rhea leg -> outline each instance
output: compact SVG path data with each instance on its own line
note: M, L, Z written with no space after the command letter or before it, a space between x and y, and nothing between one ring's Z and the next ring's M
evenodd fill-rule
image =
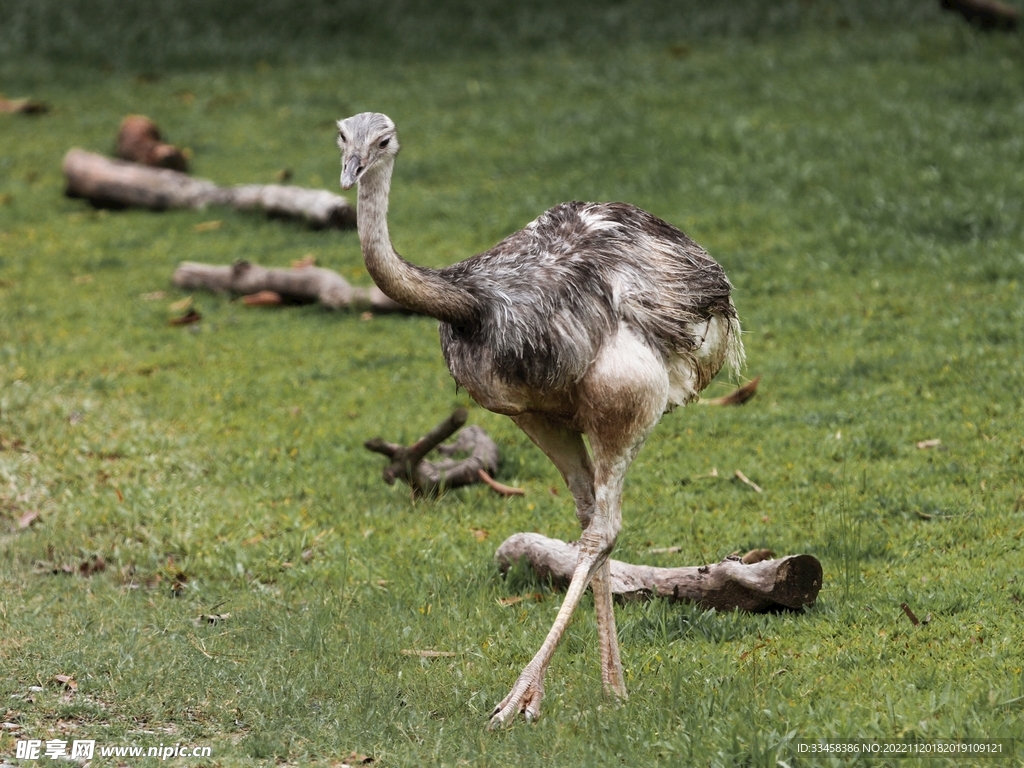
M606 559L614 546L621 523L621 494L625 473L650 428L643 429L621 454L610 460L603 456L595 470L580 433L552 424L542 417L533 414L514 417L516 422L552 460L563 475L577 503L577 513L583 527L577 564L567 592L555 621L540 649L523 671L510 692L495 709L491 718L491 728L499 727L521 711L529 721L538 716L543 693L543 681L552 656L588 584L593 584L601 650L602 680L607 690L621 697L626 695L616 633Z
M610 581L610 568L606 558L592 578L591 587L593 592L598 629L601 664L602 683L605 690L624 700L628 698L619 649Z
M553 423L541 416L534 414L522 414L512 419L552 461L560 472L575 500L579 520L585 530L591 525L595 509L594 469L586 446L579 432ZM552 656L573 613L593 574L593 565L584 563L582 554L567 593L553 625L540 649L523 671L510 692L497 706L491 715L490 728L499 727L521 711L529 721L538 717L543 693L543 681Z
M522 711L528 719L536 718L543 695L543 678L556 647L583 593L596 575L595 602L601 644L602 680L611 691L624 695L625 689L615 629L607 562L621 526L621 497L625 475L635 456L664 411L668 401L669 381L664 359L623 324L606 344L575 391L577 410L572 423L581 431L571 430L537 413L514 416L516 423L542 448L563 474L577 502L577 513L583 526L577 563L561 608L539 651L525 668L508 696L496 707L491 718L491 728L500 726ZM593 459L586 451L581 432L589 436Z
M619 648L610 580L610 568L607 555L611 550L610 546L592 578L591 586L593 591L599 638L602 681L605 690L624 700L627 696ZM644 426L620 455L611 460L605 460L602 439L596 435L591 439L595 449L595 458L599 468L595 482L598 497L597 506L602 507L603 496L607 501L607 508L614 511L616 533L621 523L621 498L625 474L656 421Z

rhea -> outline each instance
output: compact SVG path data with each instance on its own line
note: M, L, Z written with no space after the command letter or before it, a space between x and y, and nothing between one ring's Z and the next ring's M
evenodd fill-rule
M626 694L610 589L608 558L620 530L623 484L628 468L663 413L695 400L726 362L738 371L744 354L731 286L721 266L683 232L647 212L626 203L567 202L555 206L489 250L442 269L427 269L404 260L392 246L387 221L390 186L399 144L395 124L382 113L361 113L338 122L338 143L342 158L341 188L358 185L357 210L358 232L366 269L383 292L407 308L439 319L442 351L453 378L482 407L510 417L557 467L574 499L582 531L577 564L556 619L541 646L491 715L490 728L502 726L522 714L530 721L539 715L545 675L554 651L587 587L592 587L598 629L603 689L623 700Z

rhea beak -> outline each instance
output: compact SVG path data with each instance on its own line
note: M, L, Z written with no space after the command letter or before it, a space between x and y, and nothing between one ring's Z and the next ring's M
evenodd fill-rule
M364 170L364 166L360 164L359 156L353 155L346 158L343 163L343 167L341 177L341 189L346 190L351 189L356 183Z

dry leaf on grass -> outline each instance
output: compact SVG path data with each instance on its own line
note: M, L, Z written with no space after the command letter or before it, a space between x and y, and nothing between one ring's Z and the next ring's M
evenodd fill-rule
M277 306L283 303L282 297L279 293L268 290L264 290L253 294L243 296L242 300L245 305L250 306Z
M107 565L105 559L100 555L91 555L76 566L68 563L58 565L44 561L36 561L33 571L38 574L65 575L73 575L77 574L84 577L88 577L106 570Z
M498 599L498 604L505 607L516 605L526 600L531 599L535 602L543 602L543 595L538 592L530 595L522 595L503 598Z
M500 495L507 496L521 496L525 495L525 490L505 485L496 481L483 469L479 469L478 474L479 478L494 491Z
M741 562L745 564L753 564L774 558L774 554L770 549L762 548L750 550L740 558Z
M366 765L374 762L374 758L370 756L352 751L348 757L340 764L340 768L349 768L356 765Z
M170 319L169 324L173 326L179 326L193 324L201 321L202 316L197 310L192 309L183 315Z
M40 512L33 510L24 513L18 518L17 526L19 530L24 530L28 528L40 519Z
M80 576L88 577L106 570L107 565L104 558L100 555L93 555L80 563L78 567L78 572Z
M78 683L74 680L73 676L59 674L54 676L53 680L63 686L67 690L72 691L76 691L78 687Z
M179 597L184 594L189 579L185 573L178 571L173 574L171 589L171 593L172 597Z
M218 614L202 614L192 621L196 626L207 625L215 625L227 621L231 616L230 611L226 613Z
M705 405L720 406L742 405L754 397L761 377L758 375L754 379L730 393L722 397L708 400L699 401Z
M16 438L10 438L0 435L0 451L9 450L28 452L25 448L25 444L20 440Z
M423 658L445 658L456 657L459 655L455 652L440 651L425 649L427 650L413 649L401 649L400 654L408 656L415 656Z
M917 442L916 447L923 450L937 447L941 445L941 439L929 439Z

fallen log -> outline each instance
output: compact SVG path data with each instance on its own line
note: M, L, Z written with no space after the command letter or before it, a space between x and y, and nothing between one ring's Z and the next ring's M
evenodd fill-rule
M748 564L733 555L718 563L694 567L664 568L630 564L615 560L610 561L612 593L624 599L644 599L660 597L697 603L702 607L722 611L737 609L750 612L764 612L783 609L797 609L814 604L822 583L822 569L818 560L811 555L794 555L775 560L767 559ZM494 557L503 574L518 561L525 560L538 577L563 588L569 583L577 562L578 550L576 543L568 543L533 533L516 533L501 544Z
M324 191L294 186L253 184L222 187L208 180L194 178L172 169L148 167L137 163L111 159L79 149L71 149L64 158L63 167L67 196L86 198L98 205L130 207L134 206L157 210L180 208L200 209L213 205L226 206L238 210L260 209L269 215L301 219L316 227L349 228L355 226L356 209L343 197Z
M248 296L269 291L290 302L318 302L330 309L349 309L378 312L411 312L390 298L375 286L368 288L352 286L336 271L310 265L290 268L265 268L242 260L232 265L225 266L183 261L175 271L172 278L174 285L185 290L204 290Z
M415 495L436 495L444 490L483 481L501 495L522 495L518 490L493 481L490 476L497 472L499 457L498 447L482 428L474 425L463 429L454 443L444 445L440 444L466 424L467 414L466 408L458 408L450 416L409 447L389 443L378 437L365 441L364 445L368 450L388 456L392 461L383 471L383 478L389 485L400 479L409 484ZM435 449L446 458L438 462L425 461L425 456ZM452 458L457 454L469 454L461 459Z

